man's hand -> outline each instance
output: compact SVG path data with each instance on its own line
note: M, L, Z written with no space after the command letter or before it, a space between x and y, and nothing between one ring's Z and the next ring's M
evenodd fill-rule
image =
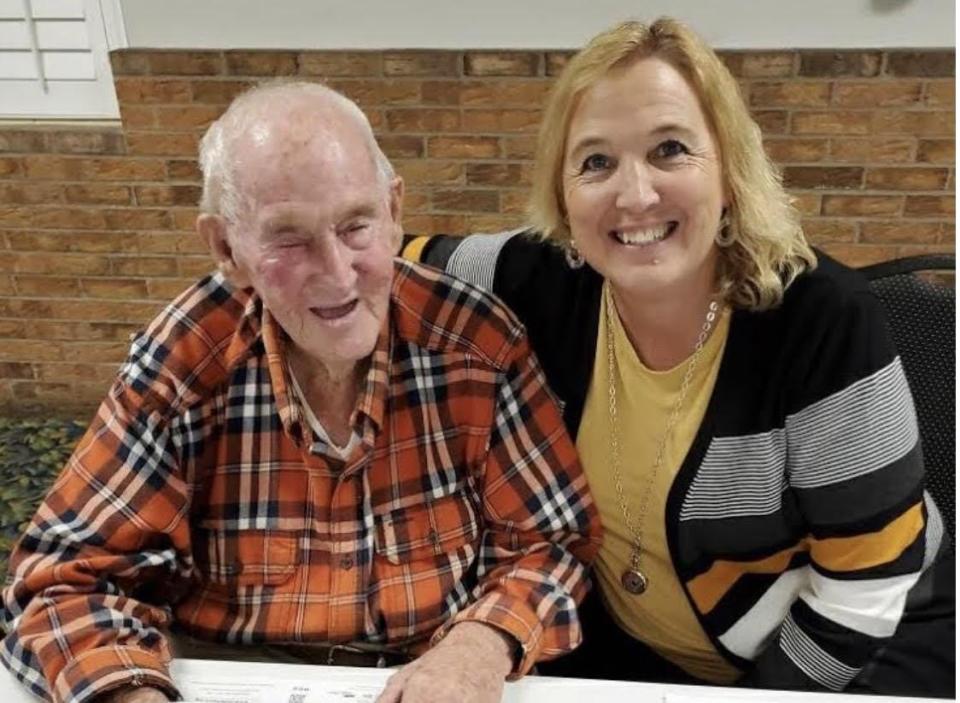
M96 699L96 703L169 703L170 699L160 690L151 686L124 686L103 694Z
M513 657L517 644L513 638L497 629L478 622L466 622L455 625L436 646L392 676L375 703L478 703L500 703L505 678L513 668Z

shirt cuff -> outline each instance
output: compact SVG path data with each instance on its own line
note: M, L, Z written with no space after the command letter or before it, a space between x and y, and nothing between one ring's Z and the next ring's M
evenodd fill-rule
M173 682L166 664L154 653L141 649L130 647L113 646L94 649L83 653L66 665L57 678L54 687L56 699L80 702L90 700L111 690L126 686L150 686L160 689L172 700L180 700L181 696Z
M514 656L513 668L506 680L516 680L528 673L538 660L542 648L544 629L542 624L534 611L524 602L499 595L490 595L457 614L437 629L431 638L431 646L437 645L455 625L464 622L478 622L494 628L510 636L517 642L519 649L518 655Z

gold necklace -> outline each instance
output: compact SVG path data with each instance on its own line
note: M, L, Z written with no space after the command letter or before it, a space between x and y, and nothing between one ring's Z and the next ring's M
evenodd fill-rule
M633 537L629 567L621 574L621 584L626 591L638 596L647 590L649 582L641 567L643 536L643 520L657 476L663 465L666 448L669 438L679 419L681 408L705 344L718 313L719 305L715 300L711 301L692 354L687 364L678 394L667 420L663 434L658 444L649 480L643 494L636 523L632 518L624 493L619 444L619 425L616 392L615 373L616 364L612 323L613 298L609 286L605 286L605 317L606 329L611 461L619 505L627 527Z

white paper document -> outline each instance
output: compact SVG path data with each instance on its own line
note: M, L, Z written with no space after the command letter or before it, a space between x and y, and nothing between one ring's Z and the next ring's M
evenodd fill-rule
M242 681L185 679L177 681L185 700L191 703L373 703L382 689L382 685L369 685L342 681L304 680L256 680L246 679Z

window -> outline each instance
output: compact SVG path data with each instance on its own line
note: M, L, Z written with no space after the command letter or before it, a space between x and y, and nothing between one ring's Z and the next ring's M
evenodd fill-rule
M0 118L47 118L118 119L119 113L110 68L104 17L99 0L0 0Z

